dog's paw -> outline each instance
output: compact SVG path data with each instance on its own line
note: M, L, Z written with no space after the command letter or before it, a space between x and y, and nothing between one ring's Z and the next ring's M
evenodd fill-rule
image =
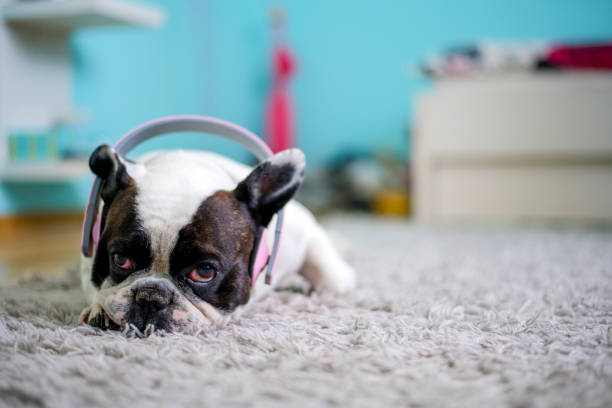
M120 326L113 321L99 304L95 304L85 308L81 313L79 320L80 323L85 323L91 326L99 328L105 330L119 330Z

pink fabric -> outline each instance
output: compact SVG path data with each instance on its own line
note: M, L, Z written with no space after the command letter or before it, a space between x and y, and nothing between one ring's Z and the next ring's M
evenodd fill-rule
M81 243L80 247L83 249L85 242L91 238L94 243L94 248L96 248L99 235L98 236L94 235L93 231L96 225L93 226L91 231L86 230L86 219L85 215L82 223L81 234ZM94 196L94 185L90 190L88 201L86 208L88 208L96 198ZM90 258L91 254L84 254ZM98 233L99 231L99 225L98 227Z
M252 272L252 285L254 286L257 279L259 275L263 270L267 264L269 260L270 253L268 245L267 234L267 229L264 229L259 243L259 247L257 248L257 252Z
M97 215L96 220L92 228L92 232L93 248L97 249L98 244L101 231L100 232L101 224L102 206L100 206L100 209Z

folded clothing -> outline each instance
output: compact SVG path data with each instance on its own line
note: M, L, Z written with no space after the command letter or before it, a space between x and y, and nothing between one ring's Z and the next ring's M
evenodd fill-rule
M597 69L612 70L612 43L608 44L571 46L559 46L553 47L549 50L545 60L550 66L560 67L570 69Z
M571 44L525 43L516 44L500 43L482 43L463 47L456 47L439 54L434 54L428 58L422 68L423 73L431 77L438 78L463 76L475 74L486 74L504 72L531 71L546 69L581 70L612 70L612 43L588 44Z

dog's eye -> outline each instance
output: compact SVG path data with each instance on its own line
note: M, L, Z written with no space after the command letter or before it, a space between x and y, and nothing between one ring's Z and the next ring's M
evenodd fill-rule
M215 278L216 272L213 266L209 264L202 264L195 268L189 273L188 278L192 281L198 283L203 283L211 281Z
M130 258L123 256L119 254L114 254L113 257L113 263L118 267L122 269L133 269L133 264Z

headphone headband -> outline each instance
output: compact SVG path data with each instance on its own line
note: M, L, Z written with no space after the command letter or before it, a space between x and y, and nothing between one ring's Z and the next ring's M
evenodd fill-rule
M227 138L240 144L252 153L262 162L273 155L271 149L256 135L242 127L227 121L210 117L194 115L179 115L159 118L145 123L126 133L113 147L117 154L124 156L140 144L154 137L170 133L183 132L194 132L211 134ZM83 221L81 250L84 256L91 257L93 253L95 224L98 217L102 179L96 176L91 190ZM270 284L278 252L283 222L283 209L277 213L277 220L274 235L274 242L268 263L265 279L265 284ZM259 271L252 270L252 279L254 283ZM259 257L259 246L255 250ZM265 241L265 236L261 239Z

